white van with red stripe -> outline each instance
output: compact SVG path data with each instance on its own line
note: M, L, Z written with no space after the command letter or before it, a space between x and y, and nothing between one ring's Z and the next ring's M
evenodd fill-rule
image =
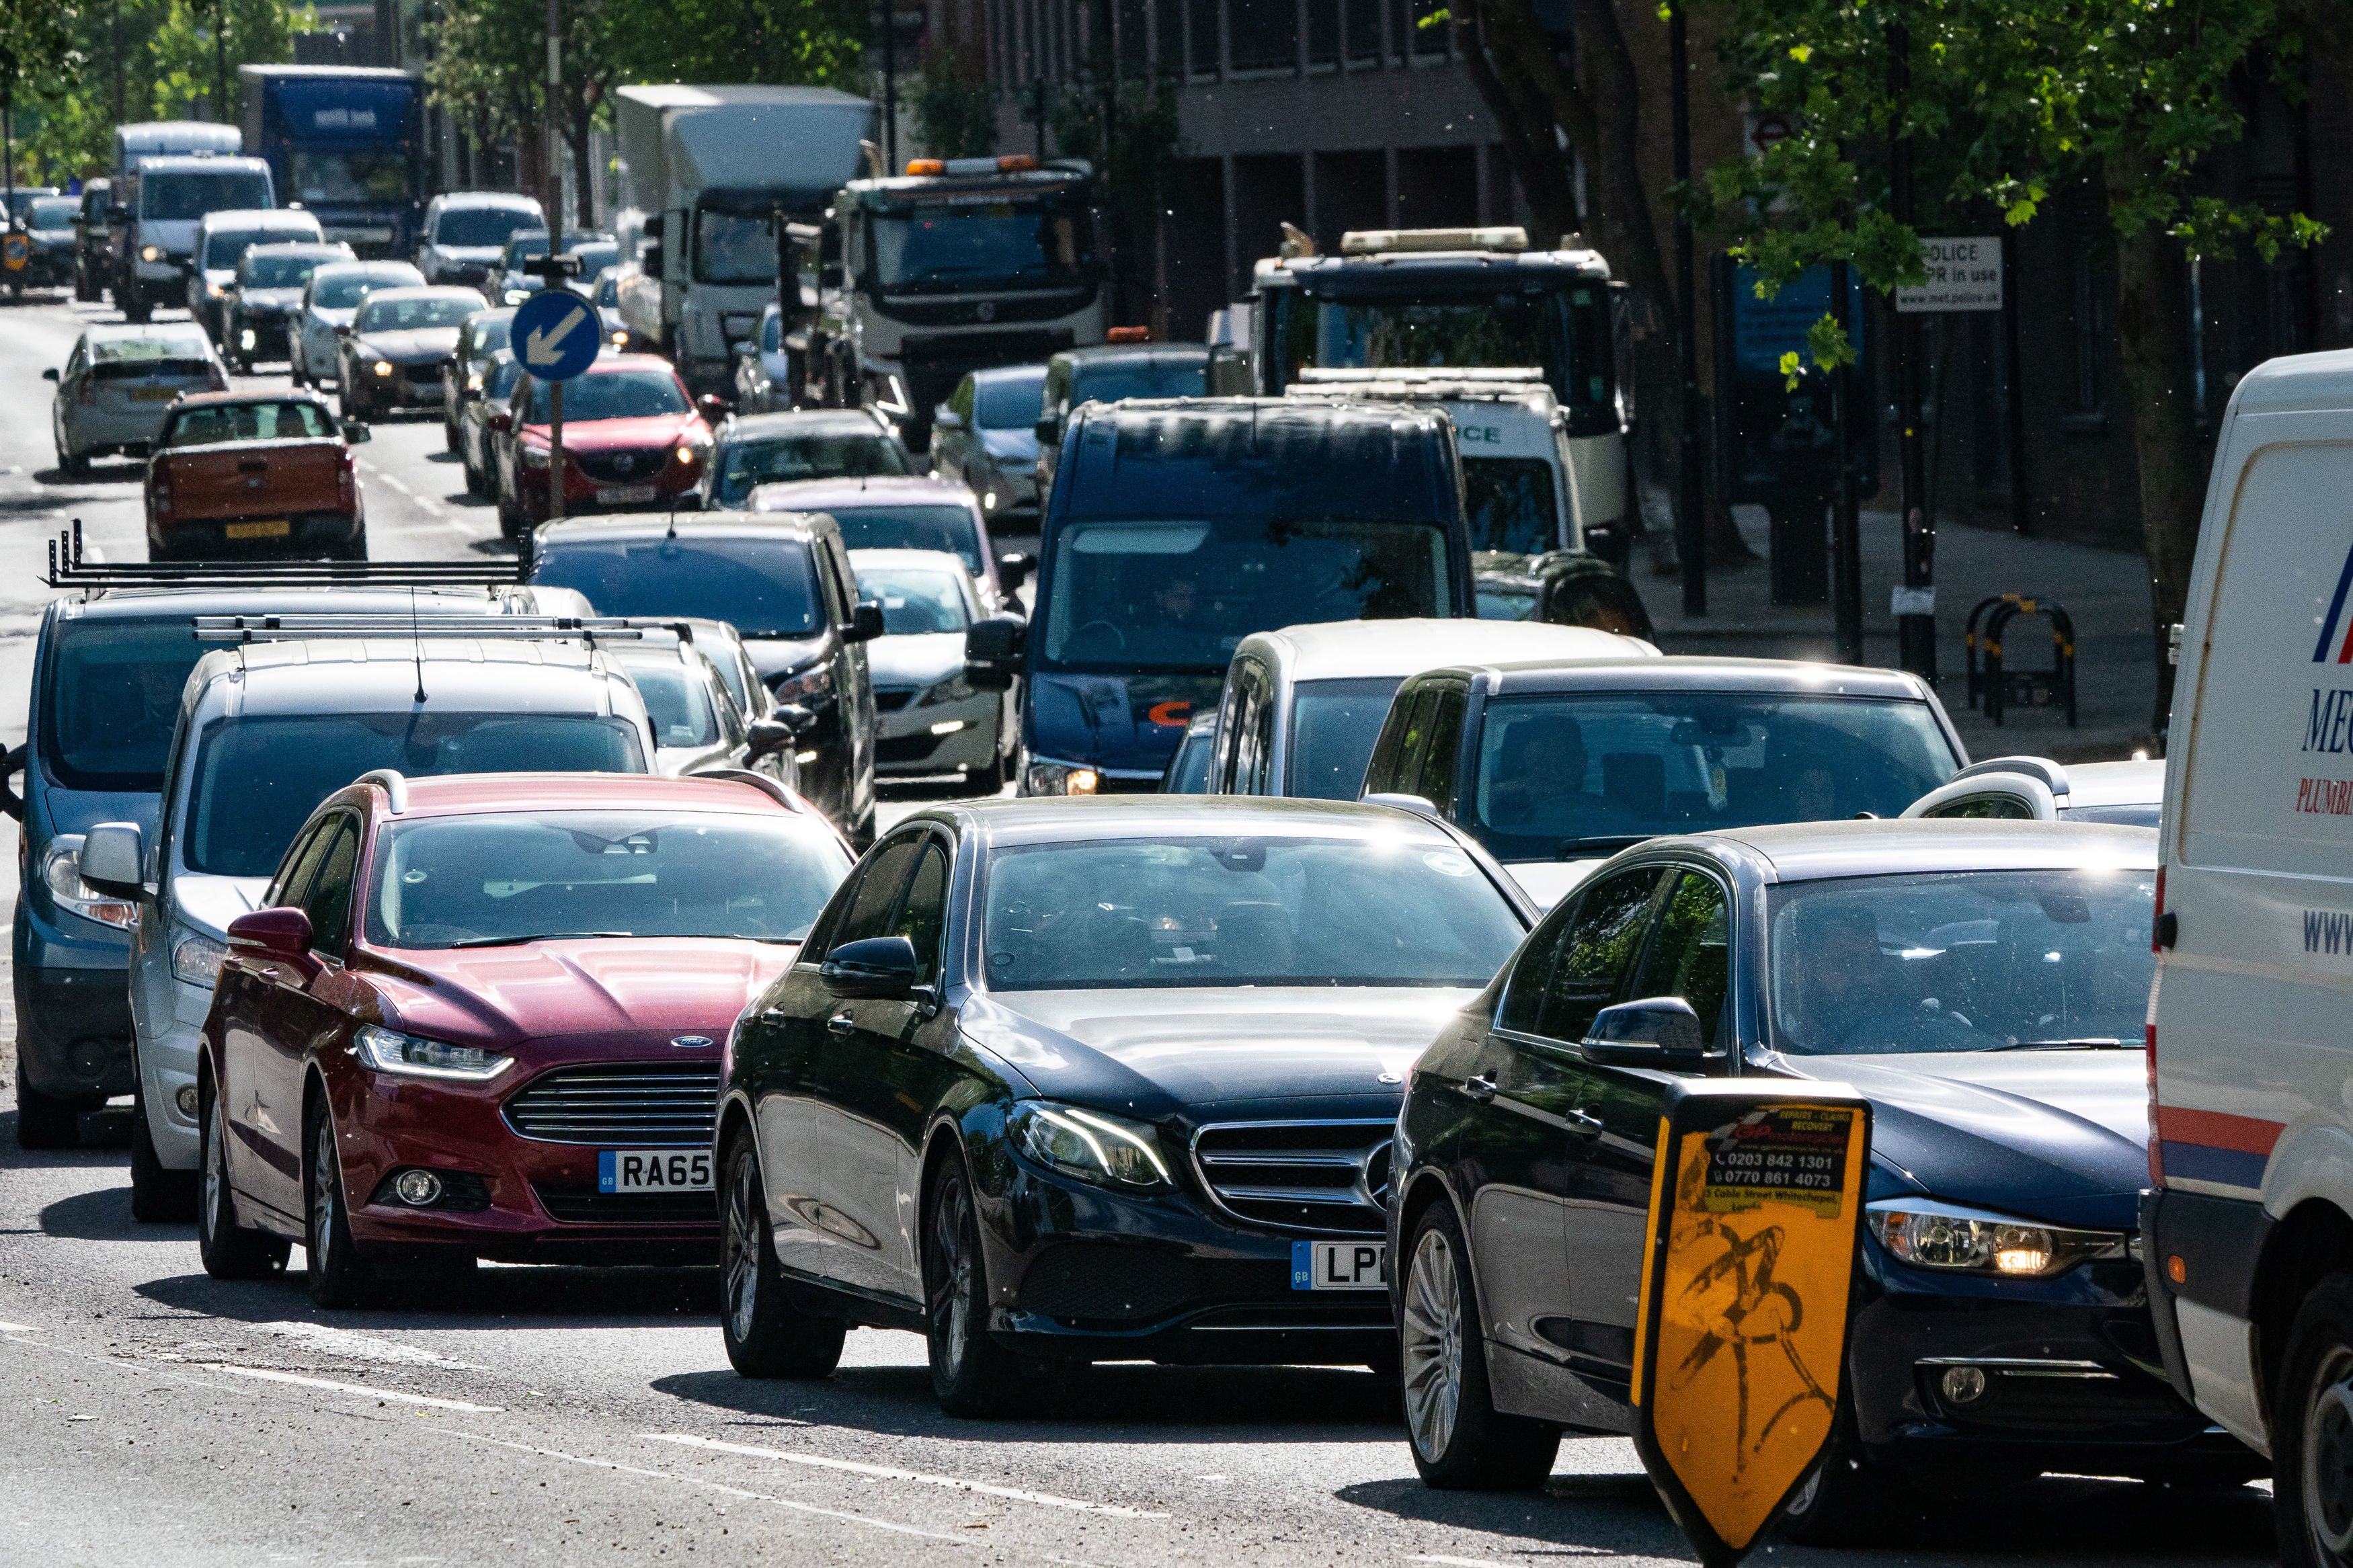
M2274 1459L2282 1559L2289 1564L2353 1564L2353 353L2274 359L2241 381L2219 437L2183 630L2161 829L2156 940L2161 958L2148 1011L2154 1191L2143 1200L2143 1249L2161 1347L2175 1384L2213 1419Z

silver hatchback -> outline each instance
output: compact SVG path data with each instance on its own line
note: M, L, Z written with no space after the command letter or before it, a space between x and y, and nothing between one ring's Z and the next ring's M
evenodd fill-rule
M84 330L62 368L44 371L44 378L58 384L53 403L53 437L59 468L69 474L86 472L92 456L115 453L142 457L159 433L172 403L185 393L227 390L228 375L205 330L191 321L148 325L95 325Z

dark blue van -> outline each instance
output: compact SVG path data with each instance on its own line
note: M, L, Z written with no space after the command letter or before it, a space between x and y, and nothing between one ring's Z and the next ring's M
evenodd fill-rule
M1152 792L1193 715L1215 706L1234 647L1250 634L1299 623L1473 615L1473 579L1453 432L1442 412L1238 398L1144 400L1080 405L1063 427L1055 483L1043 521L1032 617L991 616L967 632L967 679L993 690L1022 679L1020 794Z

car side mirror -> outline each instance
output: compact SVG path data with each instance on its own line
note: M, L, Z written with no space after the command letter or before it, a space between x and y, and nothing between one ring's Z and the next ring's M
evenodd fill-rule
M252 911L231 921L226 932L232 951L289 960L308 956L314 945L314 931L307 913L298 907L275 907Z
M60 381L60 370L56 367L48 367L42 372L42 379L48 382L56 383Z
M1400 809L1434 819L1438 818L1440 814L1434 803L1426 797L1415 794L1377 792L1361 796L1362 803Z
M911 941L902 934L870 938L848 942L835 948L819 967L819 979L829 992L845 998L894 999L906 997L914 987L918 962Z
M334 326L332 330L334 336L340 339L347 339L353 335L353 326L348 323L342 323Z
M768 721L783 725L792 738L797 740L811 731L817 724L817 715L810 710L796 703L778 706Z
M997 563L999 579L1004 591L1009 594L1017 592L1028 583L1037 564L1036 555L1026 552L1008 552L999 555Z
M143 833L138 825L126 823L104 823L88 828L78 861L82 880L96 890L115 899L135 901L145 896Z
M947 404L941 404L934 411L934 424L936 430L958 430L964 428L964 421Z
M128 206L116 205L108 206L105 210L105 220L110 224L128 224L132 216Z
M819 283L822 288L838 288L843 285L845 275L841 264L838 261L828 261L819 264Z
M695 405L697 411L709 422L717 422L725 418L727 412L727 405L724 399L715 395L706 394L697 398Z
M491 414L488 420L488 427L494 433L501 435L511 434L512 429L512 415L507 411L501 410Z
M738 358L747 359L753 357L756 352L756 347L752 340L738 340L731 344L731 353Z
M647 244L641 248L638 264L641 274L660 280L664 275L664 246L657 240Z
M845 631L845 640L855 643L863 643L883 637L886 631L881 605L878 601L860 601L854 608L851 622Z
M364 444L372 440L372 431L367 424L355 420L343 420L340 426L342 435L346 443L352 445Z
M1033 433L1041 446L1051 445L1059 439L1060 421L1052 418L1042 418L1034 423Z
M1689 1003L1679 997L1654 997L1636 1000L1604 1008L1597 1016L1579 1048L1586 1060L1598 1064L1660 1068L1694 1065L1706 1056L1700 1021Z
M1016 615L997 615L979 619L966 628L965 646L965 670L966 682L977 689L1002 692L1009 689L1018 672L1026 642L1027 622Z
M793 745L798 732L790 723L777 718L753 720L748 726L748 755L753 760L758 760L786 750Z

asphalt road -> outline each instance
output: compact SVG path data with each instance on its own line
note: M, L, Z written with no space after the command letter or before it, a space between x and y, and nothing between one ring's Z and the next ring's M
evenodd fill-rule
M750 1383L733 1374L720 1348L713 1274L485 1268L469 1295L354 1314L314 1311L298 1279L225 1286L203 1275L191 1226L133 1225L129 1215L123 1113L90 1116L79 1152L26 1155L15 1148L9 1027L0 1047L0 1565L700 1563L1348 1563L1538 1564L1689 1560L1625 1440L1572 1439L1541 1495L1436 1494L1416 1479L1388 1387L1366 1371L1104 1368L1038 1391L1032 1413L999 1424L950 1421L934 1405L916 1336L854 1331L840 1371L821 1384ZM1763 1561L2190 1564L2271 1559L2267 1489L2190 1491L2078 1477L1927 1501L1882 1551L1838 1553L1772 1547ZM74 482L55 472L41 368L60 363L91 306L0 307L0 739L20 739L47 539L73 516L111 560L141 554L136 466L114 463ZM468 498L435 418L381 423L361 457L375 555L452 558L501 550L491 509Z

